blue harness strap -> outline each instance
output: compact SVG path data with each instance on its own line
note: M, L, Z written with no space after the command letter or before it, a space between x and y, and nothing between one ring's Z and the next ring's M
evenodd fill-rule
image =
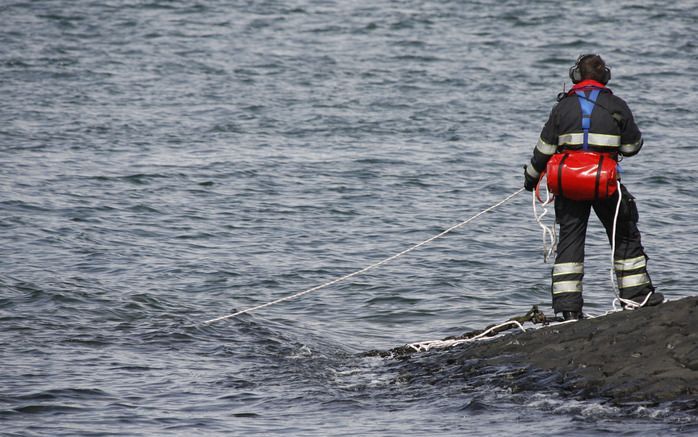
M591 121L591 114L594 108L596 100L600 92L600 89L594 89L590 92L588 97L586 97L584 91L580 90L576 91L582 112L583 143L583 150L589 150L588 137Z

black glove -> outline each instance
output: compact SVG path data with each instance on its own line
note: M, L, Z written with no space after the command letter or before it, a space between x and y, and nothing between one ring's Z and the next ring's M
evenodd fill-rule
M524 165L524 188L528 191L533 191L535 188L538 182L539 178L535 178L529 174L526 170L527 166L525 165ZM529 164L527 165L531 165L533 164Z

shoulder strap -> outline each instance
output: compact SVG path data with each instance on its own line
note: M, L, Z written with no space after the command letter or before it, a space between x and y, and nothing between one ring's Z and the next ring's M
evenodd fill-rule
M594 108L598 96L600 92L600 89L593 89L587 98L583 90L576 90L582 113L582 128L584 133L583 140L583 150L588 150L589 147L588 142L588 137L591 121L591 114Z

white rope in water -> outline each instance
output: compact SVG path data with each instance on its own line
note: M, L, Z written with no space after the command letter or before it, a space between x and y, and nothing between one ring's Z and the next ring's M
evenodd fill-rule
M525 188L521 188L495 204L467 219L430 238L408 248L399 253L384 259L352 273L342 276L318 286L266 303L249 308L227 315L211 319L204 322L208 324L234 317L286 301L294 299L315 291L322 289L366 272L402 256L443 236L465 225L486 213L495 209L508 201L523 191Z
M441 340L434 340L408 344L407 346L413 349L417 352L425 352L435 348L447 348L462 344L479 340L486 336L491 332L496 329L513 324L520 328L524 333L526 330L519 321L509 321L492 327L480 334L471 338L463 339Z

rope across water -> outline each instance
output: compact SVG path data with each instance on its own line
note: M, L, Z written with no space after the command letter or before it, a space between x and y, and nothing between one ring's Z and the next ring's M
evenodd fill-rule
M283 297L273 301L262 304L230 314L207 320L204 323L208 324L224 320L280 303L286 301L291 300L346 280L366 272L382 265L402 256L427 244L469 223L484 214L495 209L508 201L523 191L525 188L520 188L502 200L459 223L428 239L414 245L396 254L354 272L337 278L325 283L291 295Z

